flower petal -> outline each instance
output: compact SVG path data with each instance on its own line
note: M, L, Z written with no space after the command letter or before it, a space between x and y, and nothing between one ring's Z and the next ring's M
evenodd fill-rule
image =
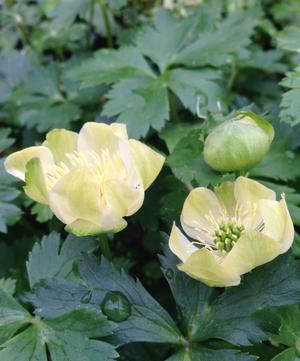
M173 225L169 240L169 246L172 252L183 262L184 262L189 258L192 253L198 250L199 249L192 244L183 234L176 226L174 221Z
M79 219L83 219L98 224L100 219L101 211L101 197L99 179L94 171L92 167L81 167L70 172L60 178L50 191L49 194L50 207L56 216L62 221L67 224L71 223Z
M178 266L179 269L187 274L191 277L201 281L210 286L225 287L239 285L240 281L240 276L238 272L232 267L224 267L221 263L222 259L216 253L205 248L201 248L195 252L183 263Z
M117 134L121 132L121 127L116 128L116 126L113 127L109 125L102 123L88 122L83 125L80 131L78 137L78 151L85 153L88 157L91 152L95 152L100 155L103 150L108 150L111 155L119 151L119 142L120 138Z
M116 179L112 179L107 181L103 185L103 196L107 204L109 204L114 209L114 213L118 214L120 217L129 216L135 213L142 206L144 199L144 190L142 186L138 184L126 182L121 180Z
M264 224L264 228L262 233L275 240L276 241L281 243L281 253L285 252L291 247L294 237L294 229L293 224L286 205L285 199L282 199L280 202L267 200L262 200L258 202L257 215L262 220Z
M119 137L125 140L128 140L127 128L125 124L117 123L112 123L110 126L114 134Z
M226 210L229 215L229 216L233 216L235 214L236 202L234 194L234 183L232 182L223 182L218 186L214 188L214 192L218 198L220 202Z
M206 188L200 187L192 190L186 199L183 208L181 216L181 223L184 230L190 237L200 240L204 240L211 243L211 236L213 232L218 226L218 222L222 219L224 215L221 208L221 205L216 195L210 190Z
M97 224L81 219L77 219L77 220L69 224L65 227L66 231L74 234L79 237L86 236L98 235L103 233L112 232L116 233L120 231L126 227L127 223L124 219L120 219L120 223L116 224L114 229L110 229L112 228L105 229L103 225Z
M227 255L222 265L226 269L234 269L241 275L246 273L256 267L266 263L272 260L280 254L280 250L281 246L280 243L262 233L254 231L245 231L232 249Z
M144 144L134 139L130 139L129 142L130 151L143 182L144 189L147 189L152 183L158 175L163 165L165 158L160 154Z
M48 204L48 193L45 178L42 167L40 158L33 158L26 164L26 168L25 179L26 185L24 188L25 193L31 198L39 203Z
M33 158L40 158L43 170L43 171L47 171L53 164L54 166L54 160L50 150L46 147L42 146L33 146L17 152L13 153L7 157L4 163L7 172L24 181L25 180L26 164Z
M255 203L260 200L263 199L276 200L276 193L270 189L264 186L258 182L248 178L244 177L238 177L235 182L234 191L235 198L237 202L242 204L251 203Z
M77 133L68 130L62 129L55 129L51 131L46 135L46 139L43 144L43 145L50 149L53 155L55 162L57 163L61 161L65 162L68 161L66 154L74 152L77 148L77 141L78 137Z

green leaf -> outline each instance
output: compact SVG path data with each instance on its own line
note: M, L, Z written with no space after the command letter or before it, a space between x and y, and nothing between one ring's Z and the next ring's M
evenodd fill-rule
M167 159L167 163L170 167L175 176L183 182L188 182L195 181L202 186L206 186L210 184L214 185L218 183L221 177L221 176L212 170L205 162L202 155L203 149L203 143L200 139L201 131L196 129L191 131L177 143L173 152Z
M68 72L68 76L75 81L80 81L83 88L98 85L104 83L109 84L117 82L123 79L139 76L146 75L153 78L153 73L145 60L139 50L133 47L123 47L117 50L112 50L106 49L100 50L93 55L93 58L83 61L80 66L76 66Z
M54 128L68 128L69 130L72 121L79 119L81 112L80 108L77 105L70 102L55 105L49 104L44 108L43 99L42 102L38 103L34 106L27 107L21 111L20 115L20 119L23 124L28 128L36 128L40 133L45 132Z
M300 158L297 154L290 150L288 151L284 141L274 141L268 153L262 161L256 166L249 171L250 175L256 177L271 178L277 180L284 180L282 181L294 180L300 176Z
M4 77L11 88L13 88L20 84L24 79L26 75L29 71L33 65L28 57L20 52L13 50L15 51L4 52L1 54L0 61L0 74Z
M296 353L294 348L289 348L281 352L273 358L272 359L271 361L299 361L300 359L300 357L297 357Z
M204 107L205 111L204 115L206 115L206 111L218 111L218 103L224 96L224 92L216 82L216 79L220 78L220 74L218 72L210 70L204 70L173 69L167 72L166 76L168 79L168 86L178 97L186 109L187 108L196 115L198 102L201 107L201 111Z
M239 61L238 67L240 68L253 69L262 71L270 73L285 73L289 68L283 63L282 59L283 55L282 51L276 50L272 50L264 51L256 47L251 48L251 52L248 57Z
M26 323L30 321L32 317L12 296L7 293L0 287L0 344L1 344L15 334L16 331ZM5 358L2 360L6 360ZM0 354L1 357L1 351Z
M283 49L291 51L300 52L300 27L296 27L294 26L292 27L286 27L285 29L278 33L277 38L278 46Z
M0 130L0 153L2 152L9 147L15 142L15 139L8 136L11 134L11 129L9 128L3 128L1 129Z
M14 294L16 286L16 281L15 279L7 278L8 279L1 278L0 281L0 288L4 290L7 294L12 295Z
M159 256L164 275L171 289L173 297L177 306L178 318L183 329L189 340L193 340L197 335L201 334L203 325L209 315L210 309L209 304L215 293L214 289L203 284L189 277L184 273L177 269L178 260L165 243L164 252L165 256Z
M300 95L300 67L298 67L292 72L287 74L287 77L283 79L281 84L289 89L291 89L283 94L282 100L280 106L281 107L280 116L281 121L283 121L293 126L299 124L299 114L300 108L298 100Z
M280 326L278 335L271 335L271 341L277 344L282 344L288 346L292 346L296 348L299 341L300 335L300 311L298 306L291 306L289 307L281 308L278 312L278 316L280 319Z
M13 204L5 203L7 202L1 202L0 200L0 232L5 233L7 233L7 226L11 226L18 222L18 221L21 217L22 212L21 212L20 208L19 208Z
M46 205L38 203L34 203L34 204L31 209L31 214L36 216L36 220L40 223L44 223L52 219L53 218L53 214L50 208Z
M124 271L120 271L102 257L101 264L95 259L90 256L81 256L78 264L80 273L84 281L86 286L81 285L61 280L50 280L43 283L42 288L37 289L34 295L30 297L31 301L37 308L36 313L49 317L51 311L52 317L62 314L68 310L80 308L83 305L98 309L101 305L103 311L105 297L111 293L119 295L129 303L128 313L126 315L128 318L118 322L118 327L115 331L114 336L115 341L119 344L123 344L133 342L151 342L180 344L182 341L182 337L172 318L144 288L139 281L135 281L127 275Z
M247 345L267 339L266 331L254 315L259 310L297 304L300 299L300 261L295 261L290 252L263 266L257 268L245 276L240 286L228 288L221 294L184 274L177 269L178 260L168 249L166 244L165 249L165 256L161 258L164 274L171 288L179 313L178 317L188 339L193 342L203 342L210 339L221 339L236 345Z
M152 78L139 78L125 79L114 85L112 89L107 95L109 100L104 106L102 114L103 115L110 117L118 115L116 121L127 124L129 135L134 138L145 137L151 127L156 130L162 129L169 117L169 105L167 89L163 86L161 78L153 80Z
M136 39L136 44L143 54L151 58L159 67L162 73L166 69L168 65L172 64L176 55L186 44L192 36L197 27L197 25L200 19L200 11L196 12L194 16L190 16L180 21L169 12L163 10L155 12L154 23L154 27L150 26L146 26L141 30Z
M184 350L180 351L174 355L168 358L166 361L234 361L232 360L239 361L256 361L257 357L247 354L243 354L236 350L225 349L215 350L207 348L201 347L194 347L192 348L187 348Z
M28 261L26 263L30 286L32 287L41 280L44 279L53 277L64 278L72 278L72 270L73 264L77 257L82 252L92 252L98 247L95 239L88 237L83 237L79 238L72 235L68 236L62 246L60 247L61 242L59 234L54 232L42 239L41 244L36 243L29 255Z
M234 53L238 53L250 43L250 36L254 27L257 23L257 12L254 8L247 11L235 12L230 14L217 30L203 35L196 41L182 50L179 54L174 57L173 63L182 64L194 67L208 65L219 66L230 62Z
M52 27L57 30L61 30L70 26L74 22L77 15L81 15L86 12L90 4L87 0L61 0L55 8L49 14L52 19Z
M0 288L0 336L2 336L0 348L0 359L7 361L46 361L47 357L46 346L47 346L52 361L93 361L99 358L104 361L109 361L115 359L118 355L115 351L113 346L105 342L94 339L106 336L111 335L115 326L104 317L100 311L83 309L74 311L57 318L50 320L43 320L33 317L16 302L12 297L7 295ZM28 326L25 330L21 331L24 326ZM21 332L13 336L19 329Z

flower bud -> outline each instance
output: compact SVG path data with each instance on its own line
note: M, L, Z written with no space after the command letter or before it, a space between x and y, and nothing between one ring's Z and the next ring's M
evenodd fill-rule
M264 119L249 111L238 112L236 117L217 126L208 136L205 141L204 148L204 158L207 164L217 171L226 172L241 170L252 166L261 161L268 151L274 136L274 130L272 125Z

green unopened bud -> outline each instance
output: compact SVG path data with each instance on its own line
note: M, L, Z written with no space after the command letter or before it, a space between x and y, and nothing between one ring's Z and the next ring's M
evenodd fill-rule
M269 122L253 113L248 111L238 113L236 117L223 123L214 129L208 136L205 141L204 148L204 160L215 170L225 172L246 169L261 161L268 151L274 136L274 131L273 127Z

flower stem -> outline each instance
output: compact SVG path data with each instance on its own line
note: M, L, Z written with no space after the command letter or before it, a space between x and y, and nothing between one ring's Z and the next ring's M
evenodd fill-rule
M112 254L109 245L109 240L106 234L102 234L100 235L99 236L99 243L101 252L103 256L109 260L112 260Z
M108 45L109 48L113 48L113 44L111 28L108 14L107 7L106 3L102 0L99 1L100 5L104 23L105 28L106 32L107 41Z
M89 17L88 22L87 39L87 45L88 47L92 47L92 42L91 38L93 29L93 22L94 14L95 4L95 0L90 0L90 4Z

